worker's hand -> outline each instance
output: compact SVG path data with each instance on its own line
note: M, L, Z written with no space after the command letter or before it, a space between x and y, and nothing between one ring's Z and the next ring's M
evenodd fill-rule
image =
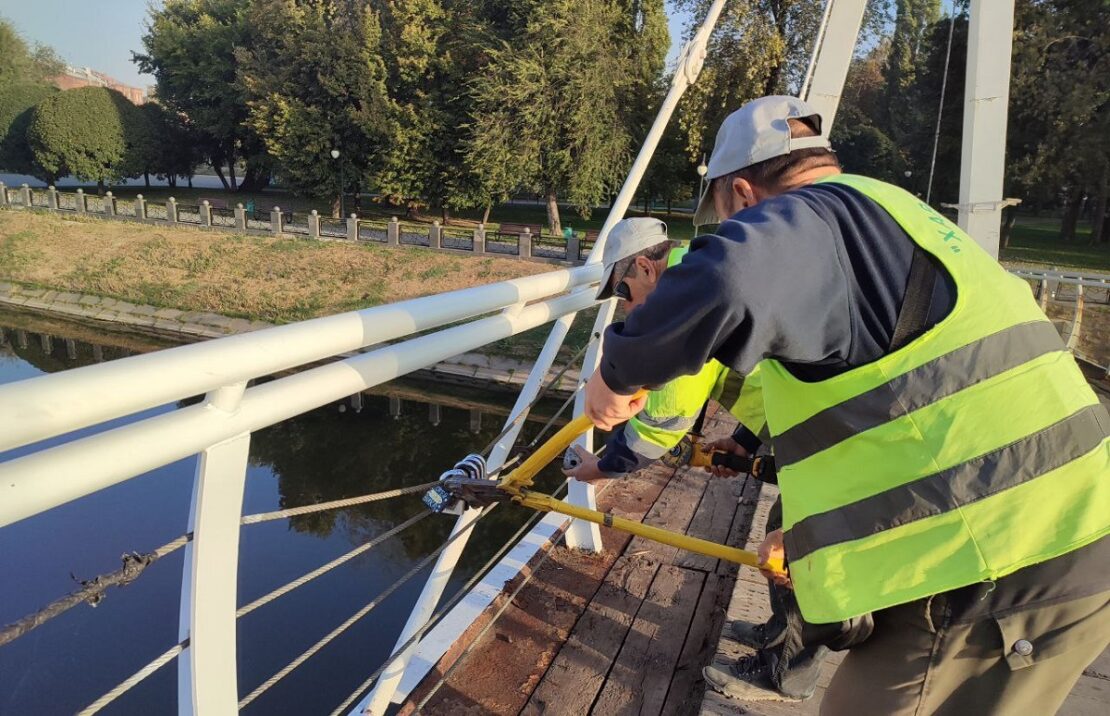
M781 569L785 559L785 552L783 542L783 531L779 529L768 533L758 549L758 555L761 565L767 565L769 561L773 563ZM789 575L784 571L772 571L761 567L760 571L764 576L780 586L792 588L792 584Z
M730 437L726 437L712 442L708 446L711 451L716 452L723 452L735 454L745 457L750 457L749 452ZM726 478L736 476L738 472L727 467L718 465L710 465L703 468L706 471L711 473L717 477L722 477Z
M568 470L564 468L563 473L582 482L591 483L608 477L598 468L599 460L598 456L582 449L578 446L572 446L570 449L574 450L578 458L579 463L575 468Z
M642 391L634 395L621 395L612 391L605 383L599 371L595 371L587 383L585 390L585 403L584 412L597 427L606 430L611 430L616 426L632 417L642 409L646 401L646 394Z

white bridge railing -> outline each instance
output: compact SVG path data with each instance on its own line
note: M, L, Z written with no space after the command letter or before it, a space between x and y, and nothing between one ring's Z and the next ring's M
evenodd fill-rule
M558 319L568 326L576 311L593 305L601 265L595 264L353 312L123 359L0 386L0 451L23 446L203 393L205 401L24 455L0 464L0 528L189 456L199 454L183 576L179 637L186 645L178 650L180 707L183 713L232 713L239 699L236 671L236 595L239 534L250 433L456 355ZM535 395L565 335L565 329L552 349L542 353L522 394ZM355 355L248 388L249 380L366 348ZM388 346L385 342L466 319L464 323ZM511 444L516 433L503 439Z

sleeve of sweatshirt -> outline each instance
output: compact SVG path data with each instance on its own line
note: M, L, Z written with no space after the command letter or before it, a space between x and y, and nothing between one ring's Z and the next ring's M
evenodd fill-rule
M631 313L625 322L612 324L606 332L601 369L606 384L616 392L629 395L641 387L662 384L678 376L696 373L712 357L746 375L763 358L772 357L791 363L836 364L846 361L852 341L846 261L840 231L802 191L772 198L722 223L717 234L697 237L681 263L667 269L647 301Z

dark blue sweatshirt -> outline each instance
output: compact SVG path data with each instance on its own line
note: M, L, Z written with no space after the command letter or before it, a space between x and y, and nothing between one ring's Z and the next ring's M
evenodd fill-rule
M761 202L722 223L715 234L696 237L683 261L664 272L653 294L623 323L614 323L607 331L601 371L606 383L616 392L630 394L642 386L662 384L680 375L696 373L711 357L746 375L763 358L776 357L798 378L809 381L821 380L880 358L889 348L906 288L914 244L889 214L853 188L831 183L808 186ZM952 308L956 291L944 271L936 284L928 324L934 324Z

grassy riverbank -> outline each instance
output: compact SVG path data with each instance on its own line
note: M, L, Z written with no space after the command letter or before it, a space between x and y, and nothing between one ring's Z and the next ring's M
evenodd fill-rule
M247 236L72 217L5 211L0 213L0 279L46 288L98 295L143 304L284 323L548 271L551 266L512 259L459 256L419 248Z

